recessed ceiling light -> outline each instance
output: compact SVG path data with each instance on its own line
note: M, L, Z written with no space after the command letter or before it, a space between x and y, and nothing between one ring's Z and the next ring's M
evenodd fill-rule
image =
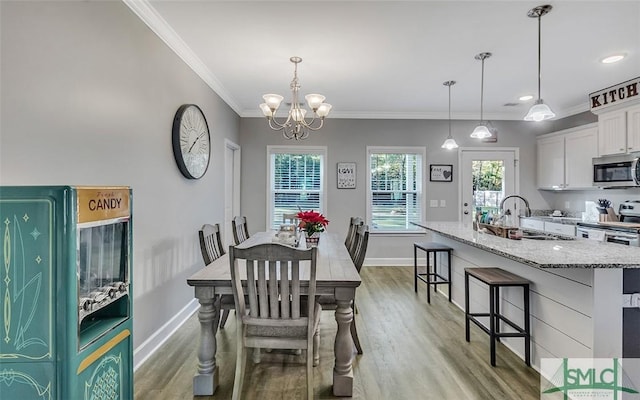
M601 63L607 64L614 63L620 61L625 58L626 54L622 53L618 54L615 54L610 56L604 57L606 58L601 59Z
M522 101L527 101L533 99L533 96L531 95L527 95L519 97L519 100Z

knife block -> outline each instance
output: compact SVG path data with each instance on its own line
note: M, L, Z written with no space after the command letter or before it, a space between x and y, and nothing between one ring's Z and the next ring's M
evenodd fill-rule
M599 222L618 222L619 220L618 216L617 215L613 209L609 207L609 208L606 209L606 214L604 213L599 214Z

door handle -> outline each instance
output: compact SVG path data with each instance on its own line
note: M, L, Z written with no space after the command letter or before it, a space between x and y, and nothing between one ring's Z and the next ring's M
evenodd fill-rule
M464 211L464 214L467 215L469 214L469 211Z

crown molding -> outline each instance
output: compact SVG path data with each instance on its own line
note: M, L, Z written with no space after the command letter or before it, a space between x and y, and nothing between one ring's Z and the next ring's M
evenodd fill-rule
M400 119L408 120L419 119L448 120L448 112L375 112L365 111L343 112L332 112L327 119L387 119L391 120ZM484 119L489 121L508 120L521 120L526 112L513 112L509 113L499 113L485 114ZM464 120L479 121L479 113L454 113L451 120ZM245 110L239 114L243 118L264 118L263 113L257 110Z
M240 107L216 76L212 73L200 58L199 58L147 0L121 0L181 59L226 103L238 114L240 114Z

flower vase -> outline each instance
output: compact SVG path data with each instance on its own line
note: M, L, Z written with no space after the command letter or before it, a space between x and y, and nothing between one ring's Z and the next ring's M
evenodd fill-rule
M309 235L305 231L305 237L307 245L307 248L317 247L319 243L320 236L320 232L315 232L310 235Z

